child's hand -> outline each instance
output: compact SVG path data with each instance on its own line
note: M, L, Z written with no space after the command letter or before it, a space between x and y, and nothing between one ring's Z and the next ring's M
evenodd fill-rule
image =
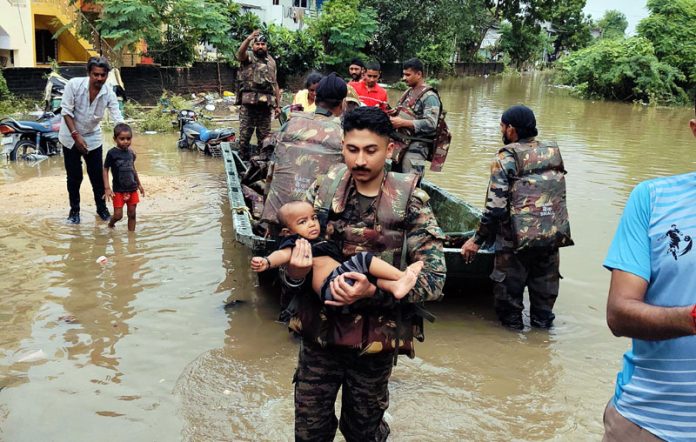
M105 190L104 199L108 201L111 200L113 200L114 194L114 193L111 188L106 188Z
M268 269L269 265L269 263L267 259L263 257L253 257L251 261L251 269L255 272L262 272Z
M143 185L138 185L138 189L141 195L141 196L145 196L145 192L143 187L141 186Z

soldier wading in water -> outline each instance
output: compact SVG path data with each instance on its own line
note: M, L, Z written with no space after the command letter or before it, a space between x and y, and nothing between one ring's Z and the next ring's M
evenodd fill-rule
M555 142L545 142L537 141L536 119L531 109L518 104L503 112L500 125L505 147L501 148L493 162L485 209L476 234L463 245L461 252L468 263L472 260L481 246L486 243L495 243L495 267L490 277L494 282L494 306L501 323L507 327L519 330L524 328L522 317L524 288L528 286L530 302L530 322L533 327L550 328L555 317L552 311L559 289L559 247L572 245L566 205L565 171L559 148Z
M426 315L420 306L423 302L441 299L446 270L443 249L443 234L428 203L427 193L416 188L417 174L385 173L385 161L394 148L389 138L393 128L386 114L377 108L361 107L345 114L343 122L343 154L345 163L334 166L327 175L318 179L307 195L322 223L322 236L338 244L344 257L348 258L362 251L372 252L399 268L416 261L425 262L415 287L398 303L391 294L383 292L370 283L365 275L351 272L343 274L331 282L332 300L323 301L312 290L308 274L312 266L311 245L305 240L299 240L293 250L290 262L282 278L287 286L295 289L290 327L302 337L297 370L295 374L295 440L333 440L338 426L347 441L384 441L389 433L389 425L382 419L389 402L388 383L397 352L413 356L413 338L423 340L422 315ZM343 388L340 423L335 415L334 406L338 391Z

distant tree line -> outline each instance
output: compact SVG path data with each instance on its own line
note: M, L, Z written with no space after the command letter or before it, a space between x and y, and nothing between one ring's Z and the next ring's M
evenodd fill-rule
M639 22L636 35L626 39L625 32L628 24L625 16L617 11L608 11L597 24L599 35L595 43L562 59L558 66L559 79L562 83L574 86L578 93L587 98L603 98L624 101L637 101L661 104L683 104L691 101L696 93L696 0L648 0L647 5L650 15Z

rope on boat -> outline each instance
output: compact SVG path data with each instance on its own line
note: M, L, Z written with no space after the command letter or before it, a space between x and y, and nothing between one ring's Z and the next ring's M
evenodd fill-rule
M243 206L237 206L231 207L231 210L235 212L236 214L241 215L246 214L249 218L250 220L254 220L251 213L249 209L246 205Z

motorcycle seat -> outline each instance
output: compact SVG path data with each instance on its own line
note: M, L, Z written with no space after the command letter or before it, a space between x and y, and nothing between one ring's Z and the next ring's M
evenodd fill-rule
M41 123L34 122L28 121L17 121L17 125L18 129L23 130L36 131L42 133L54 132L50 124L48 126Z
M205 134L201 133L201 140L204 141L214 140L228 137L234 134L234 130L229 128L220 128L222 129L217 129L205 132Z

